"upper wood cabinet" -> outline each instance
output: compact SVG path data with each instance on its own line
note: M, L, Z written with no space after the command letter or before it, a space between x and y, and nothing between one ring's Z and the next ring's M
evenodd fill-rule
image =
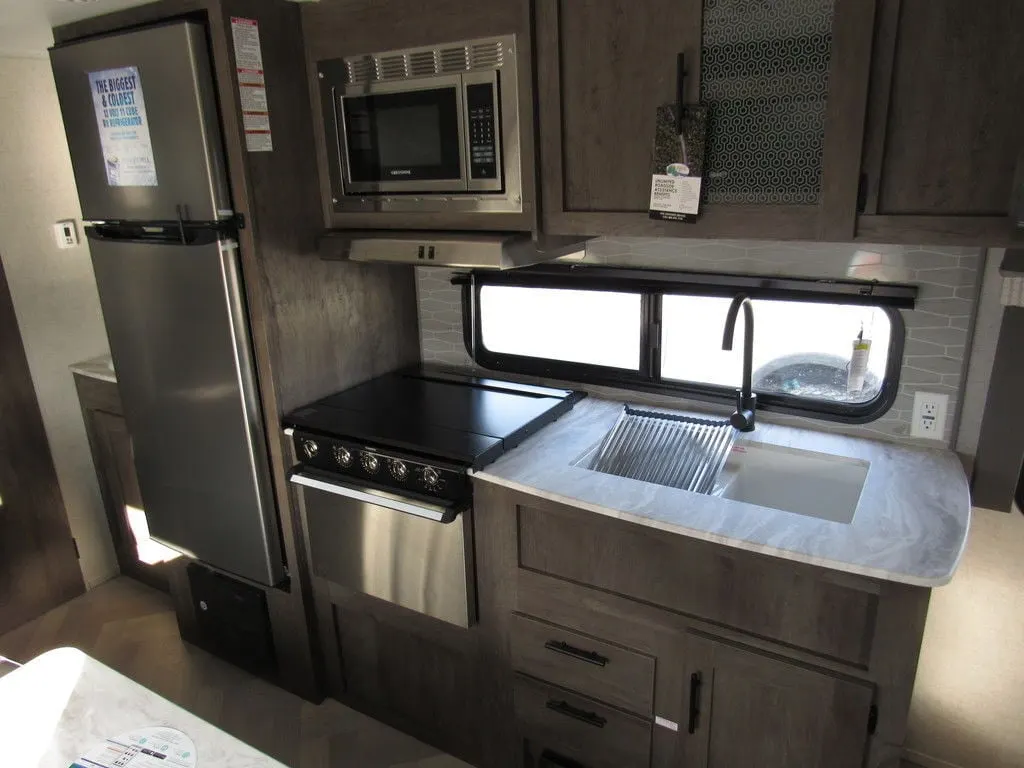
M543 225L551 233L616 234L845 240L853 236L876 4L863 0L782 0L772 3L740 3L711 0L646 0L642 10L628 0L537 0L535 22ZM676 101L676 60L681 52L688 62L687 100L707 102L711 114L705 163L705 201L697 223L656 222L648 217L656 109Z
M957 242L996 245L1023 239L1011 219L1014 193L1024 184L1024 4L1017 0L994 0L980 4L971 0L885 0L879 5L863 163L864 182L864 214L858 219L858 238L884 242Z
M816 670L714 639L693 635L687 640L687 722L680 724L679 738L682 742L680 768L748 768L812 768L826 765L830 768L858 768L865 763L873 689L870 685L821 670Z

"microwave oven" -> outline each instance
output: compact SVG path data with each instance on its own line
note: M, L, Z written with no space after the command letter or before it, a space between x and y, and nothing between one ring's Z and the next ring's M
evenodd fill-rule
M522 212L517 55L514 34L441 45L392 51L317 62L332 201L335 211L421 211Z

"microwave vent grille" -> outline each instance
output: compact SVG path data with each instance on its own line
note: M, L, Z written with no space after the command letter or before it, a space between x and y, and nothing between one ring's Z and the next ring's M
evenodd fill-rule
M500 41L496 41L482 44L474 44L469 51L469 69L491 69L500 68L503 63L503 47Z
M441 48L421 48L408 51L356 57L344 60L346 84L355 84L404 79L463 72L481 69L497 69L503 66L505 57L503 43L499 40L491 40Z
M407 59L408 65L407 76L412 77L416 77L427 76L435 74L437 70L437 57L434 51L421 51L408 54Z
M409 76L408 66L405 56L401 55L391 55L376 58L376 79L383 80L401 79Z

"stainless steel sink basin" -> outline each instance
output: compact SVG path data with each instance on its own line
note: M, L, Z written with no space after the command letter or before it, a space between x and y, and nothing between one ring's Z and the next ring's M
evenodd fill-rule
M734 443L736 432L726 423L632 408L627 406L614 426L600 442L573 464L578 467L757 505L848 525L853 520L869 467L869 462L746 440Z
M783 447L743 440L735 445L716 481L713 495L848 525L853 520L870 465L864 461L804 450Z

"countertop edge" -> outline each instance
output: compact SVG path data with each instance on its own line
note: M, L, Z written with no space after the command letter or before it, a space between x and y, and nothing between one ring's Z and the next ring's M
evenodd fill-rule
M758 544L741 539L733 539L697 529L668 524L652 518L594 504L571 497L549 492L495 475L484 470L470 472L473 479L508 488L515 491L592 513L681 536L767 556L885 581L920 587L933 588L947 585L951 580L966 548L967 533L963 538L959 552L947 572L940 576L929 578L848 563ZM969 511L966 523L968 531L972 512Z

